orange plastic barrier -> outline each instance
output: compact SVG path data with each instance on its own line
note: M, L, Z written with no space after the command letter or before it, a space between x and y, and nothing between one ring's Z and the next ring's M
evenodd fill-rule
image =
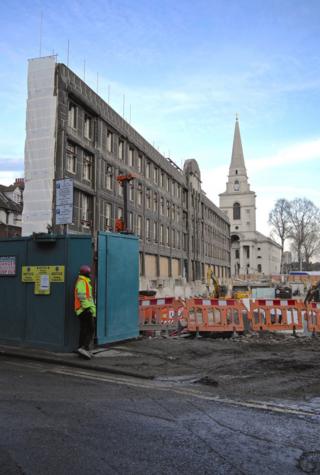
M302 314L305 308L302 301L291 299L285 300L275 299L271 300L263 299L257 299L250 303L250 309L249 318L251 321L251 328L253 331L266 330L271 331L292 330L299 330L303 329Z
M307 327L309 332L313 333L320 332L320 303L314 302L310 303L306 305L306 310L305 317L307 321Z
M151 299L145 298L139 301L139 315L140 331L149 330L162 330L171 329L173 330L178 328L179 324L183 318L183 309L184 305L182 301L173 297L168 297L166 298Z
M247 310L241 301L233 299L189 299L186 303L185 314L188 325L188 330L191 332L244 332L243 312Z

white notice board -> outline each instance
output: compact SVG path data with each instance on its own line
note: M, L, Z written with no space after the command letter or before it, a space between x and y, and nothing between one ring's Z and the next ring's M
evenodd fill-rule
M73 180L71 179L56 180L56 224L71 224L73 220Z

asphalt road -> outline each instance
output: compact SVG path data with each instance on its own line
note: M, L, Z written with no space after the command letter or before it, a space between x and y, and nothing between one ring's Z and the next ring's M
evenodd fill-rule
M4 475L36 475L155 474L242 474L246 475L320 473L320 417L318 413L297 408L275 407L266 411L261 405L217 401L201 391L182 385L139 380L102 374L70 368L7 359L1 358L0 363L0 473Z

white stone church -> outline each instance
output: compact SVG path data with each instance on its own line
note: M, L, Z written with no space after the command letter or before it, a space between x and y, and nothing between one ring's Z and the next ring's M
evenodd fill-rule
M220 208L228 215L231 226L231 272L232 276L265 275L278 274L280 271L281 247L271 239L265 236L256 230L256 196L255 192L251 191L246 170L240 134L239 122L237 117L235 127L232 154L226 191L220 194Z

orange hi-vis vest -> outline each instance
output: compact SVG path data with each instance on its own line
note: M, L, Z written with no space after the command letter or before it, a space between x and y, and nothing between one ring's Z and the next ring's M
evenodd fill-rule
M90 309L93 316L95 316L96 310L92 294L92 288L90 284L90 280L84 276L80 275L77 280L75 287L74 294L74 309L76 314L79 315L86 309Z

